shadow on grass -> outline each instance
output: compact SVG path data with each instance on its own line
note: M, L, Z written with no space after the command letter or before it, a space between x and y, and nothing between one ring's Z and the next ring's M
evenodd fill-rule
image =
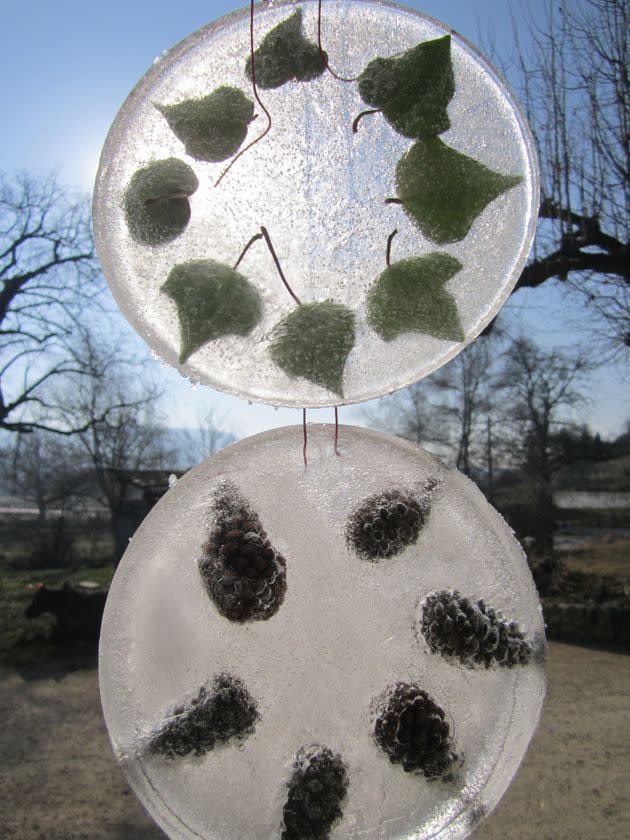
M167 837L157 825L151 825L144 827L138 827L127 821L118 821L112 825L111 836L112 840L167 840Z
M80 670L96 669L98 664L98 642L72 641L58 641L46 636L41 636L22 641L5 651L0 661L3 666L13 668L24 680L29 682L44 679L62 680L67 674Z
M621 655L622 656L630 656L630 646L624 643L606 642L595 642L575 640L553 636L547 636L547 640L562 643L574 647L590 650L594 652L602 652Z

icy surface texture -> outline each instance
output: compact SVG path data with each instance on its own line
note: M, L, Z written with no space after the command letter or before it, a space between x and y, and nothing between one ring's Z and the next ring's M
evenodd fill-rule
M113 745L144 805L173 839L281 838L285 811L302 750L317 744L342 760L348 786L313 802L312 817L327 803L338 802L341 813L328 828L330 838L465 837L480 813L491 811L515 773L537 722L544 691L544 642L542 614L525 558L509 529L470 481L415 446L387 435L341 426L339 456L334 453L332 427L309 426L308 467L303 467L301 427L276 430L243 441L218 453L178 481L152 511L134 537L116 573L106 608L101 639L100 676L104 711ZM197 562L208 542L224 540L217 503L229 486L236 489L286 563L286 594L268 620L232 621L209 596ZM432 651L420 630L422 607L433 594L458 591L519 623L531 650L528 662L518 667L472 668ZM179 707L188 711L203 685L211 696L215 679L224 673L238 680L256 705L255 729L242 738L229 738L201 756L168 757L145 747ZM419 535L395 554L370 563L347 543L348 520L369 500L396 490L401 498L430 501ZM379 714L384 721L379 735L374 731Z
M357 81L342 83L322 68L317 42L317 1L296 4L281 2L256 6L254 36L261 68L259 95L272 117L271 130L249 150L247 144L264 133L268 120L255 98L249 74L249 10L233 14L195 33L157 60L124 104L106 140L95 189L94 220L97 249L107 278L123 313L157 354L190 378L248 398L281 405L322 406L366 400L414 382L450 359L491 320L508 296L525 262L535 228L539 184L530 133L503 82L470 45L442 25L411 10L371 0L322 3L322 45L335 72ZM204 339L188 353L181 350L193 309L187 313L161 290L173 269L207 260L232 269L245 245L263 226L268 230L284 274L301 304L346 307L348 324L337 330L335 353L326 335L327 323L313 323L310 341L331 348L331 357L284 338L290 326L306 317L283 285L265 241L255 241L237 268L260 297L261 312L255 323L231 313L240 329L193 326ZM194 192L188 176L125 214L125 206L140 193L137 176L155 162L173 159L189 167L200 184ZM398 231L391 248L392 271L386 273L386 243L394 228ZM374 102L381 111L362 117L353 133L353 123ZM403 305L412 295L413 313ZM422 266L411 278L408 266Z

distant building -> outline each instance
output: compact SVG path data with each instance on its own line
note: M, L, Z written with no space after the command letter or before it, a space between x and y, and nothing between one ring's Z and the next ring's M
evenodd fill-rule
M112 512L112 524L115 548L114 565L118 565L133 535L150 510L169 489L171 477L180 478L187 470L129 470L108 468L103 471L104 479L108 486L111 498L115 500Z

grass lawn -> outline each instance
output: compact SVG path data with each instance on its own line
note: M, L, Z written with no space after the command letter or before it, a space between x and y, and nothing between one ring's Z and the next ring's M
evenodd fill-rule
M583 548L574 550L561 555L569 570L579 572L601 576L610 576L616 578L626 585L630 587L630 539L604 539L593 540Z

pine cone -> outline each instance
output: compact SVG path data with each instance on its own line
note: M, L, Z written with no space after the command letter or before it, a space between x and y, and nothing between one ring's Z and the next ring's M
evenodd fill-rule
M235 487L226 483L220 489L214 505L215 522L198 564L206 589L222 615L233 621L266 620L276 613L283 601L286 590L286 561L272 546L258 516L251 509Z
M341 757L323 745L313 744L300 750L294 763L294 771L288 786L288 797L283 809L284 827L282 833L282 840L326 840L333 822L342 816L341 804L346 796L348 784L347 772Z
M428 779L446 776L458 756L453 752L449 728L444 712L424 690L413 684L398 682L384 696L378 705L374 733L376 744L388 754L391 763L401 764L406 772L419 771Z
M377 494L366 499L351 513L346 529L346 539L348 546L364 558L374 560L390 557L401 552L404 548L416 542L428 515L429 509L428 501L421 502L410 494L402 491L393 490Z
M216 744L224 743L232 739L241 739L253 732L258 718L258 714L255 703L242 681L228 674L219 674L214 680L212 694L203 686L189 705L176 707L167 720L152 737L150 743L151 751L161 754L168 758L183 757L191 753L202 755L214 748Z
M445 590L428 595L423 606L421 630L432 651L446 658L456 658L468 667L496 665L509 668L529 663L532 653L531 647L515 622L505 620L500 612L486 606L483 600L475 602L470 598L462 597L458 591L451 592Z

